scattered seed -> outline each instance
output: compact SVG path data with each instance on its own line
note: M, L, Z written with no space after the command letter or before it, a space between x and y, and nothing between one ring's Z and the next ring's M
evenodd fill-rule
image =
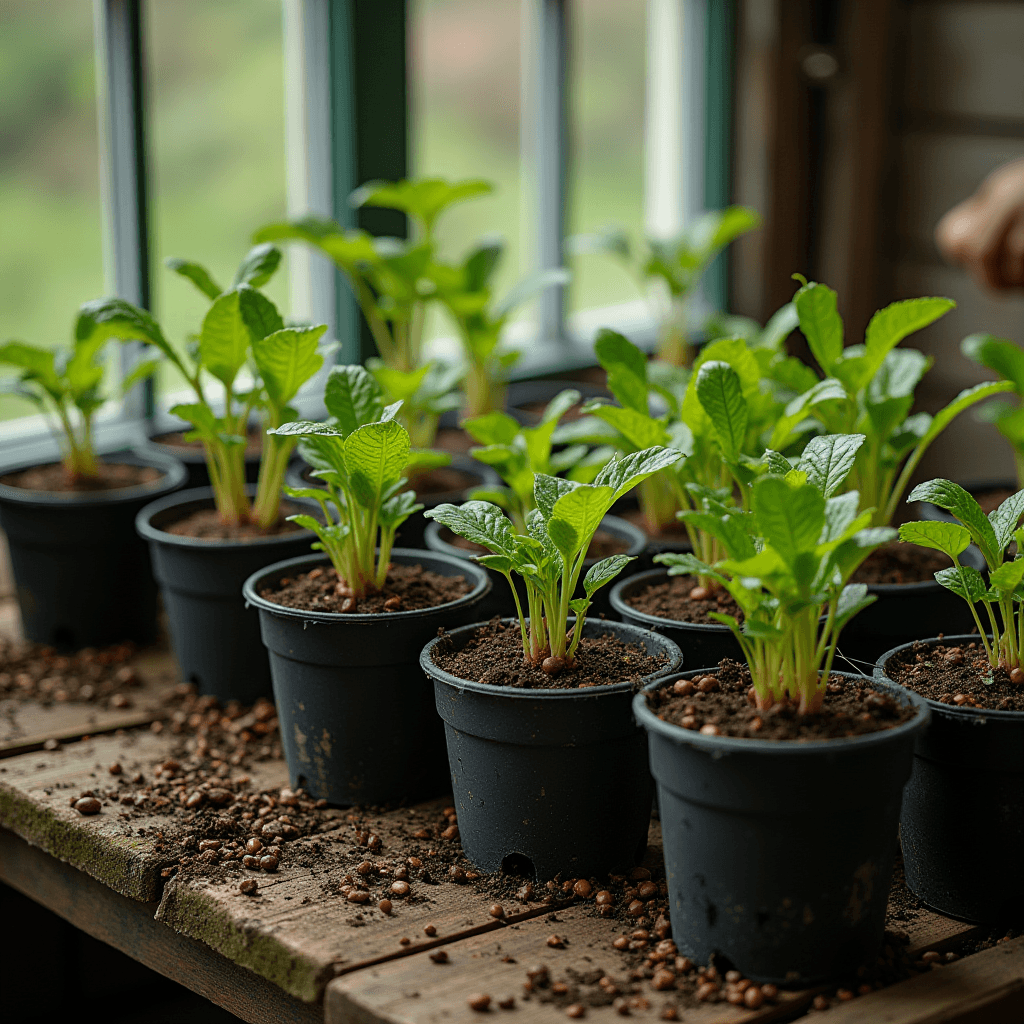
M696 1000L703 1002L707 1001L718 990L715 984L709 982L705 982L697 986L695 994Z
M386 611L393 612L399 610L402 604L401 596L395 595L386 600L384 603L384 610Z
M672 988L675 983L675 976L670 970L660 969L654 973L652 980L652 985L656 990L663 991Z
M564 940L556 934L552 934L547 938L546 943L549 947L559 949L564 948Z
M647 900L653 898L658 892L658 888L656 884L651 881L644 881L638 888L638 896L643 900Z
M614 903L614 896L609 890L603 890L598 892L595 898L595 901L598 906L606 906L611 907Z
M99 800L92 796L86 796L80 798L74 802L74 809L84 816L99 814L101 808L101 804Z
M441 833L441 838L449 841L457 839L459 835L459 826L452 824Z
M628 948L630 940L624 935L615 939L612 944L617 950L625 950Z
M260 853L264 847L262 843L257 837L250 837L245 844L245 849L246 853L253 855ZM199 847L202 848L202 842Z
M591 894L592 888L590 882L585 879L580 879L575 882L572 888L575 895L580 898L586 898Z
M365 876L371 874L373 871L373 864L368 861L362 861L355 869L358 874Z
M393 907L391 900L384 898L379 901L378 906L379 910L386 915L390 915Z
M673 684L673 691L676 695L683 696L688 696L694 692L694 683L690 680L679 680Z
M397 881L391 884L390 890L392 894L401 897L407 896L409 893L411 888L407 882L403 881Z
M629 905L626 912L631 916L638 917L644 913L645 908L643 903L639 900L633 900Z
M1009 679L1012 684L1017 685L1024 684L1024 671L1020 667L1016 667L1009 672Z
M541 667L543 672L551 676L556 676L564 670L565 662L563 658L556 656L544 658Z
M361 904L368 902L369 898L369 893L365 891L356 889L351 889L347 895L347 900L354 903Z
M765 1000L765 997L761 989L755 986L749 986L743 993L743 1002L746 1007L750 1009L756 1009L762 1006Z
M489 909L490 916L497 919L501 919L505 917L505 909L499 904L494 904Z
M443 950L438 950L429 954L429 958L435 963L440 964L445 964L449 962L449 957L447 952Z
M568 1017L575 1019L584 1017L586 1014L586 1007L580 1003L573 1003L566 1008L565 1012Z
M777 986L771 983L761 985L760 990L765 999L769 1001L774 1001L778 995L778 990Z
M251 870L258 870L260 866L260 858L253 855L245 855L242 859L242 866Z
M437 935L437 931L436 926L432 924L427 924L423 930L425 935L432 937Z
M255 895L258 891L258 882L253 878L245 878L239 885L239 891L244 894L249 895Z
M485 1012L490 1008L491 998L488 994L477 993L469 996L467 1002L471 1009L478 1012Z
M279 861L277 857L271 854L266 854L259 859L259 865L262 870L269 873L277 872Z

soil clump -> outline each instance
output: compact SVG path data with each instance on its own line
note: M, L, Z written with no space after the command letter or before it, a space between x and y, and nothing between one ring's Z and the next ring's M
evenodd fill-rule
M263 528L252 522L244 522L233 525L223 523L216 509L199 509L163 528L164 532L199 540L244 542L291 534L304 529L300 524L287 521L286 516L309 512L309 508L282 501L279 521L269 528Z
M26 490L61 493L86 493L119 490L151 483L165 475L155 467L99 462L98 467L98 476L94 478L72 478L62 464L56 463L33 467L16 473L6 475L0 478L0 483Z
M742 613L732 596L722 588L709 590L699 587L697 578L689 575L669 576L664 582L650 584L645 589L626 598L626 603L638 611L654 616L677 621L699 624L719 624L709 616L714 612L733 616L742 623ZM691 597L694 590L708 596Z

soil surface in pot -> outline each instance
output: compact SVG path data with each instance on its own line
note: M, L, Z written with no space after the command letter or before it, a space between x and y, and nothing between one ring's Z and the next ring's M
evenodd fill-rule
M829 680L822 710L811 714L799 714L795 703L780 703L762 712L753 704L751 678L746 665L725 658L717 671L694 679L680 680L653 691L647 698L649 707L662 721L706 734L775 741L816 741L857 736L889 729L914 717L916 709L900 703L860 681L837 676Z
M935 572L950 567L953 563L948 557L938 551L917 547L916 545L894 542L873 551L854 574L851 581L871 585L906 584L933 580Z
M573 689L630 682L638 690L644 677L656 672L665 662L665 655L651 656L640 644L628 644L611 635L582 639L577 650L573 666L550 675L539 666L524 663L521 631L518 623L506 624L496 619L479 629L474 637L460 650L453 652L440 643L434 653L434 662L441 669L461 679L497 686L539 689Z
M252 541L295 533L304 528L295 523L287 521L286 516L308 512L307 508L283 502L281 506L281 517L278 523L266 530L253 523L241 523L234 525L227 525L222 522L216 509L200 509L164 528L164 532L179 536L202 540L219 541Z
M155 467L108 463L98 463L99 476L91 479L72 479L62 464L55 463L30 468L16 473L6 475L0 478L0 483L27 490L50 492L72 492L85 493L117 490L147 484L160 478L164 473Z
M460 428L441 428L437 434L433 447L440 450L455 453L468 453L471 448L479 445L467 432Z
M201 452L203 447L201 441L189 441L185 440L186 431L175 431L154 436L149 440L153 443L189 451ZM257 456L261 454L263 446L262 441L262 431L256 427L252 427L247 431L245 457Z
M642 512L638 509L628 509L621 512L615 512L619 516L645 532L653 540L660 540L668 542L690 544L689 537L683 524L677 521L664 524L660 530L656 532L651 531Z
M409 480L408 486L415 491L417 495L425 496L464 491L479 484L480 478L465 471L449 466L438 467L415 475Z
M1024 671L1020 683L1011 682L1010 673L1004 668L992 669L981 643L953 646L918 643L911 649L889 659L885 666L885 674L895 682L931 700L948 705L995 710L1024 711Z
M391 564L388 569L384 587L379 591L355 601L347 586L341 581L333 567L317 567L294 578L283 578L276 590L269 588L260 592L261 597L286 607L315 612L350 613L385 613L433 608L455 601L469 593L471 587L463 576L445 576L416 565Z
M709 591L699 587L696 577L685 575L669 577L666 581L649 585L641 591L626 598L626 603L638 611L654 616L682 622L700 624L719 624L709 616L713 612L731 615L742 621L742 613L733 598L726 590L719 588ZM696 589L699 595L695 599L692 595Z
M595 533L587 552L587 558L596 560L618 554L625 554L629 549L629 544L624 540L607 531L599 530ZM439 532L440 539L460 549L477 554L489 554L490 550L456 534L443 526Z

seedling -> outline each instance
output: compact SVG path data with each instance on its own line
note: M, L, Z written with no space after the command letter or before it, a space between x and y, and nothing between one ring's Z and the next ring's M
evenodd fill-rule
M961 344L961 350L964 355L983 366L996 372L1002 378L1012 383L1018 402L1014 403L1003 399L990 402L978 409L976 415L985 421L992 422L1009 442L1013 450L1017 471L1018 483L1024 483L1024 408L1019 401L1024 395L1024 350L1013 342L986 334L975 334L964 339Z
M325 482L327 488L284 488L289 496L313 499L321 505L324 523L308 515L295 515L288 518L316 533L320 541L312 546L327 553L339 578L356 600L383 587L397 530L409 516L423 508L411 490L402 490L407 481L404 475L412 453L409 432L395 419L401 404L384 405L382 391L369 373L360 366L336 366L328 377L324 398L332 422L291 421L269 432L292 440L301 439L303 455L316 468L313 475Z
M799 316L800 327L819 366L830 377L838 379L845 389L847 398L822 405L817 414L829 432L860 432L867 438L848 481L848 488L860 491L865 506L875 508L874 525L889 525L909 481L929 446L958 414L990 396L1014 389L1009 381L984 383L961 391L950 403L933 416L925 412L910 415L916 386L933 361L918 351L897 347L904 338L936 321L956 305L951 299L928 297L896 302L875 313L867 328L864 344L844 347L843 324L838 312L835 291L795 275L802 283L793 300Z
M875 599L863 584L846 583L871 551L896 537L895 529L869 526L873 510L858 511L858 492L836 493L845 481L865 440L863 435L820 435L811 439L795 466L781 454L769 450L764 459L769 471L750 485L749 511L720 506L702 515L702 529L715 536L727 557L709 565L692 554L663 553L654 560L670 566L669 575L692 574L716 580L734 598L743 615L742 625L732 614L710 613L713 619L729 627L743 650L752 678L758 707L765 709L782 700L798 701L801 713L819 710L825 693L838 638L846 622Z
M655 318L659 325L659 357L670 365L688 366L693 356L689 338L691 329L689 303L707 269L723 249L741 235L759 226L761 222L757 213L749 208L734 206L702 215L678 237L667 241L648 237L642 252L634 255L628 235L621 227L607 227L593 234L575 236L571 247L578 253L603 253L618 258L643 293L647 294L655 308Z
M317 348L327 326L286 327L275 305L257 289L267 282L280 264L281 253L271 245L256 246L241 264L231 287L223 291L205 268L196 263L169 259L168 266L194 283L212 302L195 343L185 355L170 344L156 320L146 311L120 299L102 299L82 305L75 333L81 343L97 345L109 338L141 341L154 347L162 356L142 362L136 370L136 379L154 373L164 359L178 369L196 396L196 402L176 405L170 411L193 425L186 439L202 442L217 509L225 524L253 523L262 529L272 528L279 520L283 476L296 440L273 431L297 416L290 404L301 386L321 368L324 360ZM265 430L255 501L250 505L246 492L244 455L248 422L258 414ZM206 391L211 377L223 388L223 403L216 406ZM249 369L255 379L242 384L242 369Z
M0 346L0 364L17 367L21 372L17 382L9 389L11 393L32 401L46 417L51 430L60 445L65 471L72 482L98 478L99 472L93 440L93 417L104 401L100 389L104 371L97 360L103 341L76 340L70 351L55 351L12 340ZM126 391L135 380L128 377L123 384Z
M478 489L470 497L491 501L501 507L510 517L519 534L527 531L526 516L534 507L534 479L537 474L554 476L569 471L572 479L585 483L591 481L612 455L609 449L588 454L588 446L580 444L566 447L556 452L552 452L552 437L562 416L582 399L578 391L567 389L554 396L535 427L524 427L506 413L497 411L463 421L461 425L482 447L472 448L469 453L478 460L494 468L505 483L503 488Z
M644 479L677 463L683 453L665 447L654 447L609 462L589 485L545 474L534 476L534 509L526 515L526 532L520 534L498 506L486 501L471 501L459 506L444 504L424 513L457 534L488 549L489 554L477 557L478 562L504 575L512 588L521 630L525 662L537 665L548 657L560 659L555 665L571 667L581 638L586 614L595 592L616 577L632 558L624 555L611 556L594 564L583 579L584 597L573 599L591 540L614 502ZM523 578L528 601L525 613L511 576L513 572ZM569 611L576 614L575 627L567 634Z
M899 529L900 540L944 552L955 564L934 574L936 580L968 603L991 666L1011 670L1020 668L1024 644L1024 623L1020 603L1024 598L1024 530L1017 527L1024 510L1024 490L1017 491L986 516L974 497L959 485L939 477L915 487L908 500L929 502L950 512L958 522L923 521L902 524ZM989 572L988 584L976 568L960 564L959 557L973 541L984 556ZM977 610L979 604L985 607L991 639L986 634ZM1007 561L1007 547L1016 541L1016 557Z

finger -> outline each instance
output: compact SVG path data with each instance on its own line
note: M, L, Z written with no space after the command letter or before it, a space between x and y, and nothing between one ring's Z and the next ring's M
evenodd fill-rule
M1024 287L1024 216L1018 216L1013 222L1004 239L1001 278L1006 288L1017 288Z
M972 198L953 208L942 217L935 229L935 241L942 255L948 260L955 263L963 263L972 257L971 240L979 229L981 211L976 201Z

